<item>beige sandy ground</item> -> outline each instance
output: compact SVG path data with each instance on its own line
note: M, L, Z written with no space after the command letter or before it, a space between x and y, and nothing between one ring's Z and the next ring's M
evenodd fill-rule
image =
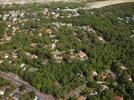
M103 1L95 2L90 2L86 4L85 8L89 9L96 8L100 8L106 6L117 4L129 2L134 2L134 0L111 0L107 1ZM57 1L70 2L76 2L85 1L83 0L0 0L0 4L10 4L14 3L18 4L33 3L34 2L41 3L43 3L41 2L46 3L54 1L59 2Z
M0 0L0 4L10 4L14 3L18 4L25 3L23 4L27 3L31 3L36 2L40 3L41 2L46 3L44 2L48 3L46 2L51 2L56 1L54 2L62 1L67 2L71 2L82 1L80 0Z

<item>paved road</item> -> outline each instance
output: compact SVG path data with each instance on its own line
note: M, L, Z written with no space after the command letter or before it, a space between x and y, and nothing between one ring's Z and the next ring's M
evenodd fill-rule
M0 71L0 76L6 79L11 81L17 85L18 86L25 85L26 89L29 91L34 91L36 95L41 99L39 100L55 100L55 98L53 96L44 94L45 93L41 93L40 91L33 87L29 84L21 79L19 76L12 73L9 73Z
M107 1L93 2L87 3L85 7L87 9L99 8L112 5L124 3L130 2L134 2L134 0L111 0Z

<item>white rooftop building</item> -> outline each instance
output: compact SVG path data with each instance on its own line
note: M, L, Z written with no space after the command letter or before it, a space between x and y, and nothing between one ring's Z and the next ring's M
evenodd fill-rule
M0 94L1 96L4 95L4 91L0 90Z

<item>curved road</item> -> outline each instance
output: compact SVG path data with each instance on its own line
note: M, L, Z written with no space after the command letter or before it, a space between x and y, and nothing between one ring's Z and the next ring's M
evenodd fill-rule
M55 98L53 96L44 94L45 93L42 93L38 90L32 86L28 83L22 80L18 75L11 73L4 72L0 71L0 76L6 79L11 81L17 85L18 86L25 85L26 89L26 90L30 91L34 91L36 95L41 99L39 100L55 100Z
M88 9L99 8L112 5L119 4L123 3L134 2L134 0L107 0L109 1L104 1L94 2L86 3L85 8Z

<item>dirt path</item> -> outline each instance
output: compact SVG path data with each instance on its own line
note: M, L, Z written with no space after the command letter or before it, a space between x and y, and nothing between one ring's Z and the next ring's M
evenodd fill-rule
M17 85L18 86L25 85L26 89L29 91L34 91L36 95L41 99L39 100L55 100L55 98L53 96L44 94L45 93L41 93L40 91L33 87L28 83L22 80L19 76L12 73L8 73L0 71L0 76L6 79L11 81Z

